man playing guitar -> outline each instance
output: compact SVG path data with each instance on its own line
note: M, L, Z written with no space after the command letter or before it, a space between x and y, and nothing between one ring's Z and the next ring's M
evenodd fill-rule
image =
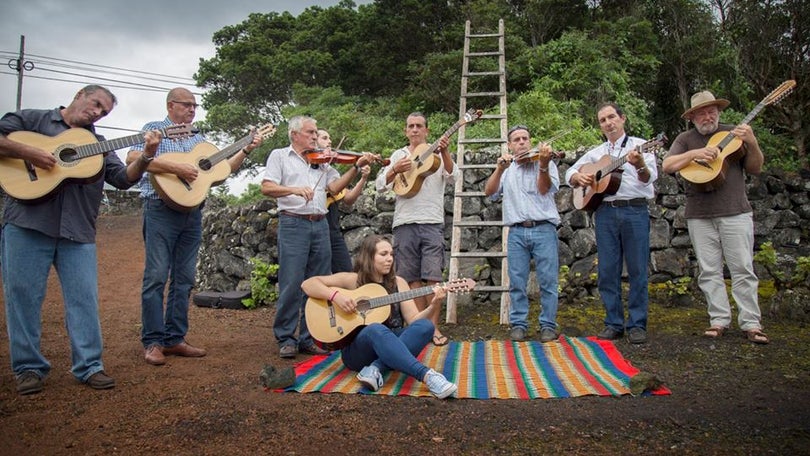
M411 288L417 288L427 285L437 284L443 280L444 256L444 195L445 185L454 183L461 174L448 150L449 140L446 136L441 136L438 141L435 159L440 159L439 170L425 177L420 190L413 197L396 196L393 226L395 259L397 273L408 281ZM421 145L427 143L429 130L426 116L418 111L407 116L405 132L409 145L393 152L390 165L380 170L376 182L376 187L379 192L384 192L392 189L397 175L409 172L414 165L409 156ZM435 328L433 340L434 345L444 345L449 341L438 329L440 306L436 306L430 316ZM418 309L425 309L431 297L416 298Z
M648 200L654 198L653 182L657 179L656 159L653 153L640 153L637 149L645 140L627 135L624 128L626 117L618 105L610 103L599 108L597 116L600 128L607 141L584 154L566 173L565 180L573 187L578 188L593 185L597 179L612 177L595 175L587 170L589 165L600 161L608 156L612 159L626 157L626 163L617 170L622 175L620 184L615 194L607 195L595 211L595 226L598 261L598 288L606 310L605 327L597 336L601 339L618 339L627 330L628 340L632 343L646 343L646 332L648 301L647 265L649 257L649 232L650 228ZM621 283L623 263L626 263L630 286L628 302L628 317L625 323Z

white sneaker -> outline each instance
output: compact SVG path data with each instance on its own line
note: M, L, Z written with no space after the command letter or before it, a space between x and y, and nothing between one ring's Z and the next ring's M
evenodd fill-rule
M441 374L432 369L430 369L426 375L425 379L425 383L428 387L431 393L436 397L440 399L443 399L455 394L458 388L456 384L450 382Z
M361 369L355 377L368 389L375 392L379 390L383 384L384 381L381 373L377 367L373 365L368 365Z

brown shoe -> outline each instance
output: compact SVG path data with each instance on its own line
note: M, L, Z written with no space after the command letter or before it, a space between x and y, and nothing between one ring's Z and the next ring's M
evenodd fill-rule
M88 378L85 383L92 388L98 390L109 389L114 388L115 384L114 378L109 377L104 371L100 371L95 373Z
M144 358L147 363L153 365L161 365L165 364L165 357L162 351L162 346L156 345L151 345L145 349L145 353Z
M191 346L191 345L185 342L180 343L169 347L163 347L163 355L173 355L185 357L203 357L206 355L206 351L203 349Z
M312 355L322 355L329 354L330 352L321 348L313 342L309 343L299 347L298 351L300 353Z

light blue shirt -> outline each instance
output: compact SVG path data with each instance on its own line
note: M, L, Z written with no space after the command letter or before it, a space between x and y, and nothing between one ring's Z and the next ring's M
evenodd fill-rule
M560 218L555 199L555 195L559 189L559 176L556 164L552 160L548 165L548 172L552 183L547 193L542 195L538 190L537 183L540 165L539 161L532 161L519 166L515 161L506 169L501 176L499 188L490 198L494 201L503 195L502 208L502 216L504 225L511 225L527 221L548 221L556 226L560 224Z

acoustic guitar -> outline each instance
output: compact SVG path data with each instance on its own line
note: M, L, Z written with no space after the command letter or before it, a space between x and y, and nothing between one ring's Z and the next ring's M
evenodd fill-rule
M35 203L47 199L63 185L71 182L88 183L96 181L104 171L104 161L103 154L145 142L145 132L125 137L99 142L94 134L83 128L71 128L55 136L50 136L28 131L18 131L8 134L8 139L51 152L57 160L55 166L49 170L36 167L28 161L16 158L0 157L0 185L7 194L24 202ZM178 139L196 134L197 130L188 124L178 124L159 130L165 139Z
M252 142L256 135L267 138L273 135L277 129L272 125L267 124L260 127L254 132L240 139L233 144L219 151L213 144L206 142L198 143L190 152L176 152L160 154L160 159L180 163L189 164L197 168L198 176L193 182L189 182L171 173L150 173L150 181L160 197L169 207L182 212L188 212L201 205L205 199L210 188L223 182L232 172L227 160Z
M408 198L412 197L418 193L425 178L435 172L441 164L441 159L434 154L438 148L438 141L430 145L424 144L418 145L408 159L412 161L412 166L410 170L396 175L393 184L393 190L397 195ZM450 137L460 128L464 125L475 121L481 117L483 113L482 110L470 109L465 113L463 117L444 132L442 136Z
M360 329L372 323L383 323L389 318L391 311L390 305L399 302L433 293L433 286L428 286L391 294L387 293L384 287L378 284L370 283L353 290L338 289L340 294L353 298L358 306L356 312L349 314L344 312L330 301L322 299L308 298L305 308L305 315L307 326L313 338L333 350L341 348L349 344ZM475 286L475 280L459 278L448 282L442 285L448 292L464 292L472 290Z
M729 160L739 159L742 154L742 141L729 131L722 131L714 134L708 141L707 146L716 146L720 151L716 159L709 161L695 160L680 170L679 174L699 191L704 192L712 191L724 185ZM795 88L796 80L786 80L764 98L739 124L749 124L764 107L779 102Z
M573 203L576 209L592 211L598 208L605 196L616 194L621 184L623 170L621 168L627 161L627 154L620 157L612 157L608 153L593 163L583 165L579 170L581 174L594 174L594 182L587 186L578 187L573 189ZM655 138L635 147L641 153L650 152L662 147L667 138L664 134L660 133Z

